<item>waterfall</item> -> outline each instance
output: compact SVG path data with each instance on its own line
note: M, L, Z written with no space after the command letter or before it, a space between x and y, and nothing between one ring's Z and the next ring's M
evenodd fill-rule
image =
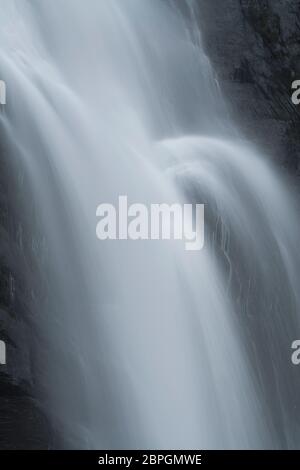
M293 448L299 445L299 375L290 361L290 344L299 337L299 229L294 196L286 180L265 156L244 139L237 126L230 119L211 64L204 51L195 13L196 1L179 2L168 0L63 0L59 2L24 0L2 0L0 26L0 72L7 85L7 104L0 116L1 135L11 159L23 170L31 186L35 216L41 228L35 256L44 277L43 291L32 319L35 330L34 376L36 395L61 438L63 447L88 449L139 448ZM98 241L96 237L96 207L103 202L117 205L119 195L127 195L129 203L205 203L205 249L187 252L179 241L143 240Z

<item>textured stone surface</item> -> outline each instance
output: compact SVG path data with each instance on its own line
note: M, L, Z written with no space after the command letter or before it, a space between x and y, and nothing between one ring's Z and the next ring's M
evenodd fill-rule
M246 134L293 172L299 172L300 148L300 106L293 105L291 101L291 84L296 79L300 79L300 0L197 0L197 16L203 32L203 38L206 50L214 66L220 85L223 90L233 114Z
M43 414L39 409L37 402L26 392L26 386L23 388L22 384L13 384L11 378L5 375L0 373L0 450L8 449L47 449L50 442L50 436L48 424Z
M51 432L45 417L34 398L35 394L33 369L34 361L32 350L36 334L32 320L36 293L36 281L39 277L34 262L34 251L35 241L29 233L23 210L24 204L30 207L30 198L24 182L25 180L21 170L12 166L6 155L5 146L0 151L0 300L0 339L5 341L7 350L7 365L0 365L0 449L32 449L49 448L51 440Z

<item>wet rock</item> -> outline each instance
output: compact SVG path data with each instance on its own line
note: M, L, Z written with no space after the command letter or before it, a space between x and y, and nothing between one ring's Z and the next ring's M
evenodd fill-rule
M291 88L293 80L300 79L300 0L229 0L225 2L221 0L198 0L197 15L203 34L203 38L207 52L213 63L219 82L233 114L247 136L294 173L299 173L300 151L300 106L295 106L291 100Z

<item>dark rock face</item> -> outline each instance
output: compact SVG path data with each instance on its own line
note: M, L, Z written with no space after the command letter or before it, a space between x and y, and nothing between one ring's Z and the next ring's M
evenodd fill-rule
M33 321L35 298L37 294L36 281L38 274L35 270L34 253L35 241L29 232L23 212L24 202L31 200L25 187L23 174L21 170L11 165L3 146L0 150L0 296L0 339L6 343L6 365L0 365L0 449L41 449L50 447L51 437L50 426L39 407L38 402L34 397L35 393L34 383L35 379L33 370L34 358L32 351L36 334Z
M291 99L292 93L291 85L294 80L300 79L300 0L197 0L197 15L202 30L205 47L216 71L220 85L228 101L232 111L246 135L294 172L299 172L300 148L300 107L293 104Z
M20 383L17 385L12 382L11 377L0 373L0 420L1 424L0 429L0 450L6 450L15 449L19 450L26 449L47 449L50 443L49 426L44 416L39 409L35 401Z

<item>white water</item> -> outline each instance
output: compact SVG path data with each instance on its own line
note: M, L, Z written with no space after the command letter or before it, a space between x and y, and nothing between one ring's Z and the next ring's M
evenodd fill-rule
M37 255L47 280L47 293L35 316L39 334L35 375L39 398L67 448L239 448L294 447L299 444L298 379L290 363L290 345L299 330L297 281L299 276L298 229L293 202L275 170L242 137L230 122L209 62L202 49L200 34L193 19L193 2L187 2L190 18L183 18L172 1L152 0L73 0L51 1L2 0L0 26L0 71L7 84L7 106L1 116L2 133L13 158L24 169L35 197L34 206L44 233ZM189 201L206 203L206 248L201 252L186 252L178 241L98 242L95 234L97 205L102 202L117 203L119 195L127 194L130 202L151 203Z

